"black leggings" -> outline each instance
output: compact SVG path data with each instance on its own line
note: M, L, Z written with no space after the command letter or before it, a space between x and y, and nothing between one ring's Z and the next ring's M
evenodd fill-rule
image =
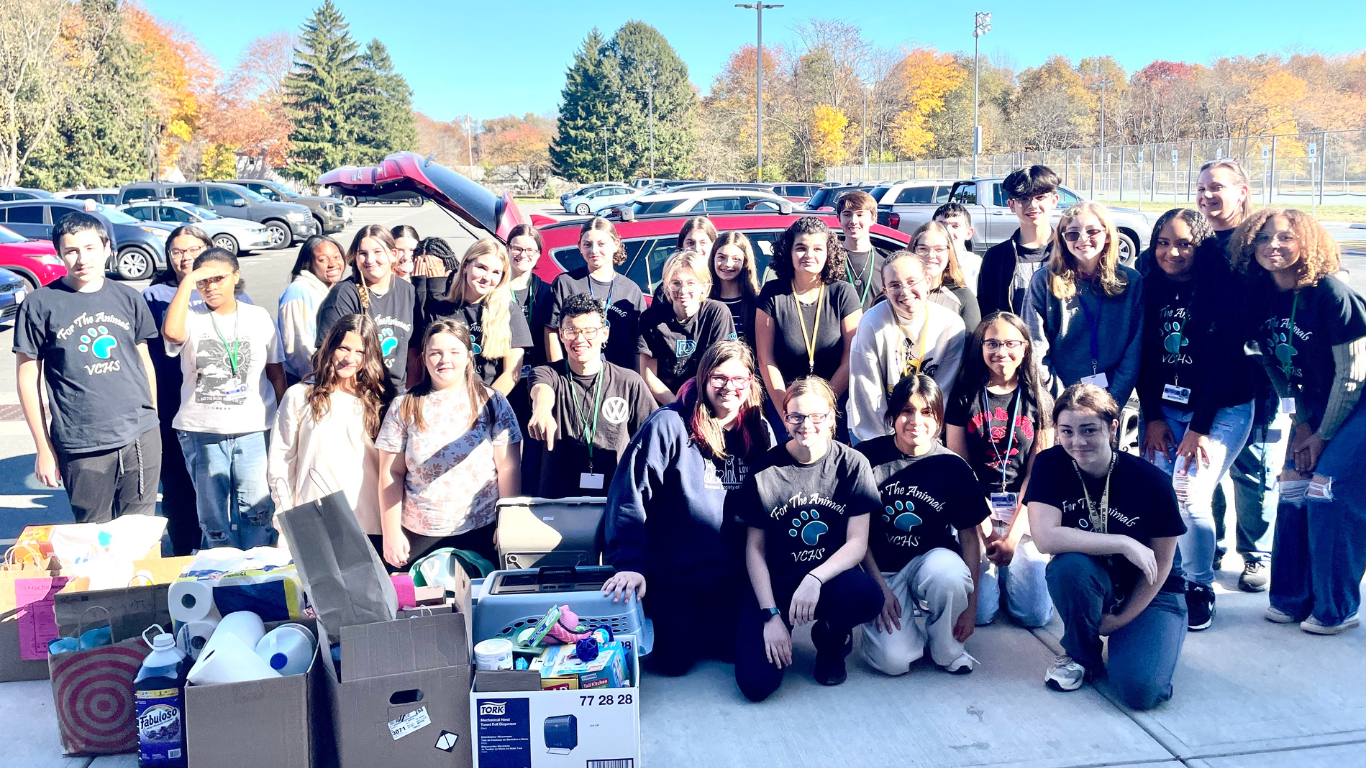
M812 638L819 656L829 655L843 658L853 627L875 619L884 604L882 590L870 576L857 567L845 571L827 581L821 589L815 612L816 625L813 629ZM785 672L768 661L763 636L765 620L760 614L758 603L751 589L746 589L738 620L735 657L735 677L742 694L751 701L763 701L778 690ZM775 584L775 600L790 628L788 611L796 584L781 589Z
M494 535L496 531L496 523L492 523L461 534L448 536L426 536L415 533L405 528L403 530L409 542L410 550L408 561L409 565L433 551L444 547L473 551L497 565L498 559L494 544Z
M740 590L749 591L748 585L733 581L714 588L699 590L695 587L674 586L656 580L648 582L643 608L654 624L654 644L647 663L651 671L668 676L677 676L687 673L698 660L710 659L732 663L737 612Z

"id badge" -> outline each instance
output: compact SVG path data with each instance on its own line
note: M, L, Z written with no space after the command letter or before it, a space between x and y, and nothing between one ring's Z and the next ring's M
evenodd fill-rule
M520 378L527 380L531 379L532 371L532 365L522 365L520 373Z
M1080 380L1081 383L1091 384L1103 389L1108 389L1108 379L1104 371L1090 376L1082 377Z
M587 490L602 490L604 486L605 475L600 473L590 473L586 472L580 474L580 488Z
M1012 521L1018 510L1017 493L1004 492L1006 493L990 493L990 507L993 518L1008 522Z
M1294 397L1283 397L1279 399L1279 411L1281 414L1292 415L1296 413L1296 405Z
M1191 389L1180 387L1175 384L1165 384L1163 390L1162 399L1171 402L1182 404L1188 404L1190 399Z

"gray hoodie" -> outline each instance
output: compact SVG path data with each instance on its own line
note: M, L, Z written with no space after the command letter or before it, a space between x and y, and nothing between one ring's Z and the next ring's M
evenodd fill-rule
M1080 280L1075 295L1065 300L1057 299L1051 292L1049 284L1052 274L1046 269L1040 269L1033 275L1027 295L1024 318L1030 332L1036 361L1044 382L1055 394L1093 373L1104 373L1108 381L1107 389L1122 409L1136 386L1140 362L1143 317L1142 278L1135 270L1120 265L1116 268L1128 279L1125 292L1113 297L1104 295L1095 281ZM1093 372L1092 335L1081 301L1097 319L1095 367Z

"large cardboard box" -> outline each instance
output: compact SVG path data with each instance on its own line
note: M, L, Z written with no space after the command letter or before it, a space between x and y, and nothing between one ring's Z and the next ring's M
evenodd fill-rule
M417 611L415 615L391 621L345 627L338 633L322 629L330 644L340 638L341 667L324 662L336 751L341 768L367 768L402 765L406 768L469 768L471 761L468 699L471 678L470 647L466 615L450 609L443 611Z
M229 684L189 686L185 690L186 748L190 768L240 768L244 766L269 766L273 768L307 768L331 764L332 738L326 695L322 657L315 651L312 664L306 674ZM310 619L297 622L313 630L317 627ZM268 630L290 621L266 624Z
M638 768L640 764L640 702L638 650L633 636L617 637L630 647L630 687L583 690L542 690L538 673L525 671L475 672L475 688L470 695L470 717L474 732L473 755L475 768Z

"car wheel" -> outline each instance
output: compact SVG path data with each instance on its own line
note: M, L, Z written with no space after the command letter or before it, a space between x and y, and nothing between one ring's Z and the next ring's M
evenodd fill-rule
M580 215L589 215L591 212L589 206L585 203L580 203L576 209L576 213Z
M409 204L413 207L422 207L424 200L419 197L409 198Z
M317 229L317 234L323 235L327 233L327 229L325 223L320 217L315 215L313 218L315 222Z
M357 201L355 197L351 196L345 196L341 198L343 204L348 207L353 208L357 206Z
M267 220L263 224L267 231L269 238L268 248L273 249L279 249L288 248L292 243L292 234L290 229L287 224L278 220Z
M116 255L114 272L121 279L130 281L150 278L153 274L155 262L153 257L150 253L139 246L129 246L120 250Z
M1126 266L1134 267L1137 259L1138 251L1134 242L1125 232L1118 233L1119 241L1119 262Z
M31 295L39 286L36 278L26 273L20 272L10 268L19 277L23 280L26 295Z
M236 239L232 236L226 233L222 233L211 238L213 246L225 250L234 255L239 254L239 245Z

